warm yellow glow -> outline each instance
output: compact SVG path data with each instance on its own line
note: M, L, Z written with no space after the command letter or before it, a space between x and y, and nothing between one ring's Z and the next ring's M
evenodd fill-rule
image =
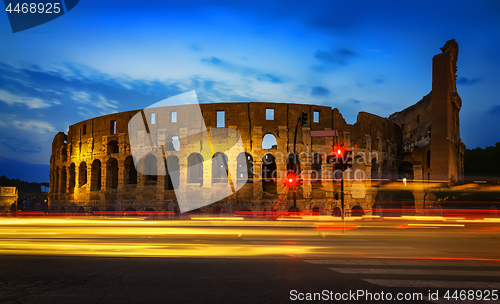
M199 220L208 221L206 220L215 221L225 221L240 220L244 220L244 218L242 217L198 217L194 218L190 218L193 220Z

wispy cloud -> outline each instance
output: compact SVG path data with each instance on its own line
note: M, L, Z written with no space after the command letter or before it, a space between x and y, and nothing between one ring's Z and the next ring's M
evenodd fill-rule
M324 63L330 64L334 63L335 64L346 65L348 61L349 60L354 57L358 56L358 54L353 50L346 48L340 48L330 51L318 50L314 53L314 57Z
M26 106L30 109L37 109L44 108L52 106L53 102L46 102L40 98L27 96L22 96L13 94L5 90L0 89L0 100L10 105L22 105Z
M476 78L468 78L461 76L463 77L458 77L456 81L457 85L473 85L483 80L483 78L482 77Z
M3 137L5 138L0 138L0 145L2 145L9 149L13 152L17 154L28 154L39 153L43 150L41 146L26 139L22 139L14 137Z
M14 127L21 130L28 131L36 133L45 134L51 132L51 133L56 132L56 129L49 123L44 121L34 120L13 120L11 123L13 127Z
M251 77L259 81L275 83L285 83L284 77L279 76L273 73L263 71L246 66L232 63L228 61L220 59L216 57L210 57L201 59L202 62L209 65L217 68L224 71L232 73L238 74L245 77Z
M311 96L328 96L331 92L330 90L321 86L316 86L311 88Z

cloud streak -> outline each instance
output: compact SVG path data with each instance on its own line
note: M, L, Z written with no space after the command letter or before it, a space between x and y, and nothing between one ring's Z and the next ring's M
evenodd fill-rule
M265 72L257 69L251 68L247 66L235 64L212 56L213 57L207 58L202 58L201 61L206 64L217 68L223 71L231 73L238 74L244 77L251 77L259 81L268 82L278 84L284 83L285 82L283 78L275 74L269 72Z

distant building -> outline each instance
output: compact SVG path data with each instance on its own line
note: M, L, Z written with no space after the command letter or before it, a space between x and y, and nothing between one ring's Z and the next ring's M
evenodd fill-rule
M355 124L347 124L338 109L319 105L252 102L201 104L202 118L196 121L201 126L203 121L208 129L218 128L220 123L226 128L239 130L245 151L239 155L224 155L225 151L200 152L202 146L211 144L188 135L199 133L202 127L192 128L193 118L189 116L188 106L168 106L168 119L159 119L153 113L155 130L164 149L163 157L148 156L154 159L155 168L165 168L167 175L146 175L136 171L143 165L132 158L129 135L145 145L148 141L147 133L128 134L129 120L141 110L111 114L91 119L69 126L68 134L60 132L54 137L50 162L49 202L52 209L68 208L72 203L87 210L113 210L118 203L125 209L164 211L176 204L176 195L189 196L196 200L211 200L210 194L199 190L210 188L215 192L229 182L245 184L242 188L228 197L202 209L209 210L260 210L288 209L293 206L292 192L283 181L293 147L296 122L302 112L309 112L309 120L297 133L296 149L300 162L298 166L305 183L297 190L295 199L298 209L331 214L340 214L339 184L332 181L333 165L325 162L333 146L339 144L353 151L353 168L346 171L347 176L345 201L347 210L353 215L375 212L385 208L419 209L433 204L430 183L448 183L463 180L463 157L465 146L460 139L459 114L462 103L456 89L458 44L451 39L433 59L432 91L420 101L406 109L387 118L360 111ZM243 163L247 165L249 178L224 180L219 175L223 166L237 172ZM184 190L175 192L179 185L173 184L168 170L178 173L180 168L188 168L203 162L203 170L187 170L178 177ZM337 130L337 137L310 137L311 130ZM220 112L225 119L219 122L217 118ZM222 165L217 159L226 159Z
M0 189L0 211L6 211L11 209L11 205L13 204L17 204L18 196L18 191L16 187L7 187L1 186Z

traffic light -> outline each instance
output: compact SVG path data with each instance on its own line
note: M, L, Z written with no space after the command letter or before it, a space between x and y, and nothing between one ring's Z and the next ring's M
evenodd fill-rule
M346 150L345 153L344 170L346 170L352 167L352 150Z
M302 112L302 126L307 126L308 114L307 112Z
M288 171L286 175L284 183L289 188L297 188L300 184L296 173L292 171Z
M334 170L339 169L343 170L342 169L343 165L343 149L340 147L335 147L334 151L330 154L327 157L327 163L335 165L334 166Z

